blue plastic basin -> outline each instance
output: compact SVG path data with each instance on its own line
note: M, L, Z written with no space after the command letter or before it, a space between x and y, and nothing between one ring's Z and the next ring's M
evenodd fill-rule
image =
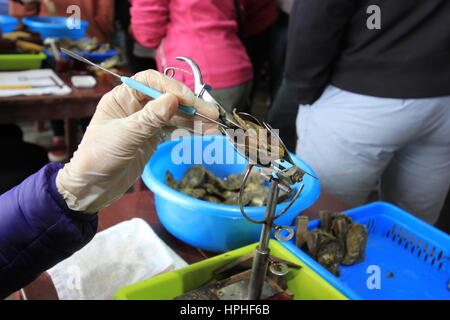
M171 188L165 184L165 173L168 169L176 179L180 179L188 168L196 164L201 164L216 175L223 178L233 173L242 173L246 167L246 162L233 148L225 136L193 136L160 144L150 160L146 165L142 177L143 181L154 193L156 209L161 222L170 233L181 240L195 247L214 252L226 252L258 241L261 226L249 222L242 217L239 207L212 203L190 197ZM318 180L305 174L303 182L305 186L300 197L284 215L275 221L280 225L291 225L294 219L301 211L310 206L317 200L320 192L320 186ZM246 207L247 214L252 218L262 220L265 212L265 207ZM172 153L176 154L183 147L187 150L184 163L178 163ZM297 166L314 175L313 170L305 163L294 156L294 160ZM288 202L277 205L276 211L279 212L287 206ZM223 147L224 152L211 152L215 147L218 151ZM212 154L213 157L202 157L202 154ZM228 160L225 165L223 160Z
M18 19L15 18L10 16L4 15L0 15L0 28L3 33L8 33L14 31L19 22Z
M75 40L85 37L85 36L89 23L83 20L80 20L80 28L75 28L73 29L69 28L68 24L70 25L71 20L67 18L63 17L49 17L34 16L30 17L26 17L21 21L27 26L29 30L34 31L39 33L42 39L52 37L60 39L67 38Z

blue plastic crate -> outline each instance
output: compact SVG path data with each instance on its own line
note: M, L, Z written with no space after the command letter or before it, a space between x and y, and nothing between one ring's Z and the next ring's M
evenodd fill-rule
M324 268L303 251L297 248L292 240L288 242L282 243L285 247L350 299L375 299L379 300L390 299L441 299L450 300L450 266L449 262L450 236L399 208L393 205L383 202L376 202L344 212L356 222L366 225L369 235L367 244L365 261L351 266L340 266L340 278L336 277ZM369 289L367 283L374 284L369 278L374 274L370 266L378 267L380 272L380 288ZM312 230L318 227L319 219L309 222L308 229Z

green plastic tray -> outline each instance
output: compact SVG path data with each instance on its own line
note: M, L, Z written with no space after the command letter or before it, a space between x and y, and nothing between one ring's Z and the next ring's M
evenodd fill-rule
M213 271L218 268L235 260L244 255L251 253L255 249L257 244L253 244L248 246L228 252L194 264L179 270L163 274L129 286L119 289L116 293L116 299L121 300L170 300L182 294L200 287L212 278ZM278 242L271 240L269 246L271 250L271 254L282 259L301 265L302 269L296 269L290 268L287 277L288 288L295 294L293 299L300 300L347 300L347 298L316 273L297 258L281 246Z
M37 54L0 54L0 71L21 70L36 69L40 68L43 60L46 59L46 55L42 52Z

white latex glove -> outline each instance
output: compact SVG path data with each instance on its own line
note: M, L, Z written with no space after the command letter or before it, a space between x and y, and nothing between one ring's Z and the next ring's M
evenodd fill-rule
M56 180L57 189L71 209L89 213L95 213L121 196L133 185L139 176L158 142L156 137L158 130L164 126L193 127L193 120L200 121L200 118L184 114L178 110L178 104L194 107L197 111L214 119L218 119L218 110L214 105L197 98L189 88L180 82L153 70L137 73L133 78L154 88L164 93L160 98L153 100L149 97L124 85L118 86L104 96L99 103L96 111L77 150L68 164L58 172ZM203 131L214 128L215 124L203 122Z

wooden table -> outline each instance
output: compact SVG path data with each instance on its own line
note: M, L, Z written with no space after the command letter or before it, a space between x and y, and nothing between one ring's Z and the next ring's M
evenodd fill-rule
M102 96L113 88L118 83L116 79L111 77L105 77L104 80L98 80L96 86L91 89L78 89L72 86L70 78L74 73L57 74L73 91L67 95L45 95L4 97L0 98L0 123L13 123L23 121L42 121L63 119L65 123L65 139L68 156L70 157L76 149L78 144L77 137L77 119L87 117L91 117L94 113L97 105Z
M181 257L190 264L206 259L215 255L215 253L208 252L191 246L173 237L161 224L155 210L153 194L149 190L127 194L107 208L106 208L99 213L99 232L123 221L137 217L146 221L160 238ZM51 279L46 272L35 281L24 289L27 299L36 300L48 299L52 300L57 299L57 294ZM339 200L327 192L323 192L314 205L302 213L313 219L317 218L319 210L343 211L351 208L349 205Z
M209 252L196 248L190 246L177 239L173 236L164 228L160 222L155 209L153 194L149 191L142 191L126 195L107 208L100 212L99 223L99 231L103 230L123 221L128 220L134 217L139 217L146 221L152 228L159 237L189 264L197 262L216 254ZM313 219L318 218L318 211L323 210L342 211L350 209L351 207L328 193L323 192L319 199L314 205L302 213Z

